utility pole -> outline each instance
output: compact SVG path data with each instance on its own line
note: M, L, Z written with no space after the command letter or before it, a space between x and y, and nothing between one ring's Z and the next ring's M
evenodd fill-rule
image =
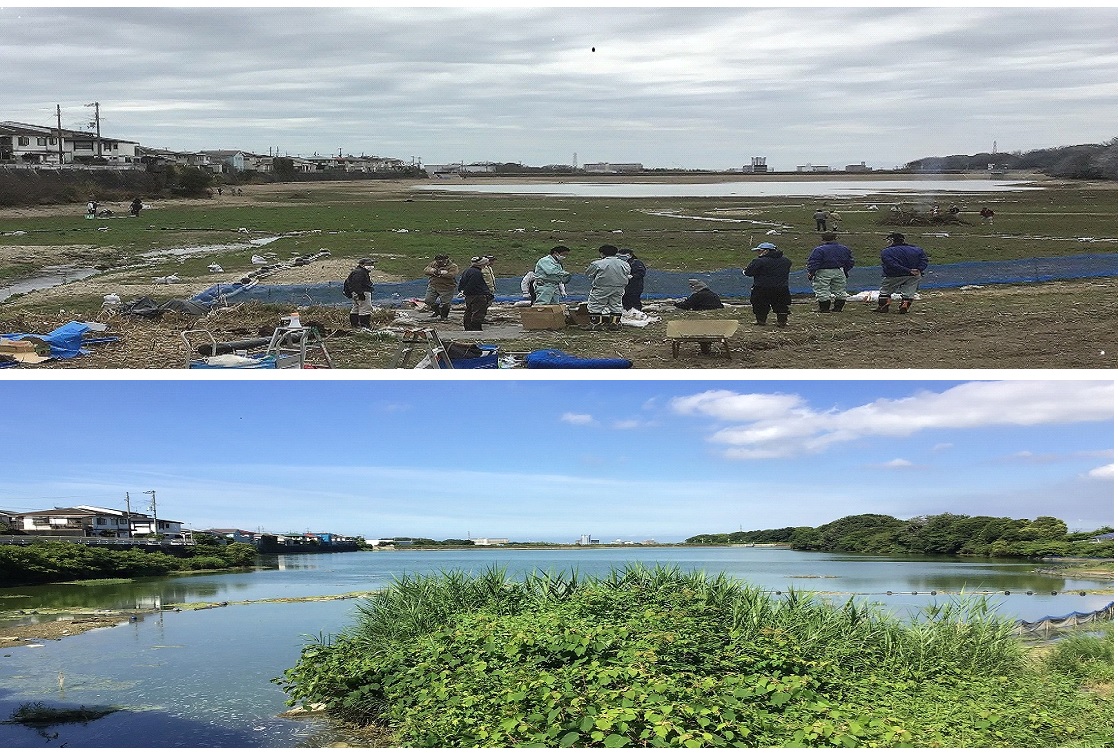
M61 167L64 162L64 154L63 139L61 121L61 114L60 105L56 105L56 112L58 135L59 167Z
M102 157L102 149L99 112L99 102L95 102L84 105L86 106L95 108L94 125L96 130L97 142L97 156L98 158Z
M158 536L158 521L156 503L156 492L153 490L143 492L151 495L151 501L150 508L152 512L153 518L152 530L153 536Z
M132 537L131 514L130 503L130 495L126 491L126 521L128 528L128 538L131 539Z

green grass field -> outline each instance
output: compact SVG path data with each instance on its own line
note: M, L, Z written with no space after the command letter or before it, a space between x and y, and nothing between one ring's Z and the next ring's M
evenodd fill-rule
M276 186L249 205L223 206L217 199L157 206L137 219L123 217L86 221L79 215L17 218L0 221L4 245L96 247L95 255L82 254L82 260L113 267L139 262L143 253L163 249L244 242L248 237L287 236L267 247L282 259L327 247L335 256L375 255L380 270L407 280L420 276L423 264L435 253L447 253L461 264L479 253L497 254L496 273L504 276L523 275L551 246L561 243L572 247L574 267L596 258L595 249L605 242L632 248L654 269L698 272L742 265L749 258L748 249L759 240L775 241L799 268L818 239L810 216L820 201L795 198L683 198L593 199L562 197L450 194L401 189L397 192L372 191L360 185L290 185ZM925 200L960 205L964 224L945 227L902 228L926 248L934 263L1060 256L1118 250L1113 223L1116 192L1105 186L1045 181L1043 190L974 195L941 195ZM855 200L829 200L826 205L840 214L842 239L853 248L859 264L873 264L886 232L898 229L881 224L894 197L878 196ZM231 263L244 257L243 250L163 261L162 268L144 268L142 277L173 272L183 277L205 273L208 263ZM27 273L29 264L0 263L0 278ZM984 225L976 211L985 203L996 209L995 225ZM1084 243L1081 238L1111 238L1110 242ZM772 227L781 227L781 236L765 236ZM948 237L920 237L938 231L948 232Z

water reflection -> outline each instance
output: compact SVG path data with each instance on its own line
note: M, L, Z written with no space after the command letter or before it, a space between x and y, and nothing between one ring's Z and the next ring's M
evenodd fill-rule
M462 193L537 195L613 198L697 197L827 197L846 198L893 194L929 195L954 192L977 193L1034 190L1041 189L1021 182L978 179L949 179L930 177L926 178L844 180L826 179L800 180L740 180L694 183L616 182L576 182L493 184L474 183L420 185L419 190Z

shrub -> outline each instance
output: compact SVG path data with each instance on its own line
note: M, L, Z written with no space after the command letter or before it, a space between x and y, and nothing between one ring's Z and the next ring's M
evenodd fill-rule
M416 746L654 746L691 747L799 745L1010 745L1098 744L1113 736L1106 714L1083 702L1068 683L1056 680L1064 696L1052 700L1045 679L1029 673L1021 644L1011 638L1011 622L993 614L981 598L939 606L915 622L902 622L875 607L851 602L834 608L796 591L778 598L725 577L633 566L600 579L580 579L575 575L535 575L510 583L497 568L477 577L456 573L404 579L362 605L358 624L334 638L320 636L305 647L298 663L277 680L295 700L324 704L330 713L350 722L389 726L400 744Z

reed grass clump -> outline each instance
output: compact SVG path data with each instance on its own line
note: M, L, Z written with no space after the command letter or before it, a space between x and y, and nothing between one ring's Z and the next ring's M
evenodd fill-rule
M356 624L340 635L311 640L297 664L278 680L296 702L320 703L345 721L387 726L398 745L433 747L560 747L887 746L910 745L963 747L1103 745L1112 740L1112 713L1064 672L1038 670L1012 635L1012 623L994 614L980 596L934 607L916 619L902 620L874 605L852 601L834 607L801 590L777 595L725 576L632 565L597 578L568 573L537 573L515 582L497 567L475 576L459 572L402 578L363 604Z

